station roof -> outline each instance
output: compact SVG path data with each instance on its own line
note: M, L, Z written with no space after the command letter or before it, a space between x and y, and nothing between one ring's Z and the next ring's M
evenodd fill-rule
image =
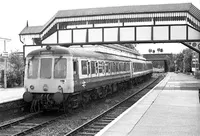
M166 4L148 5L139 5L125 6L111 7L95 8L81 9L65 10L61 10L56 13L55 17L59 18L66 17L74 17L85 16L102 15L118 14L135 13L150 13L155 12L153 13L160 12L164 12L181 11L188 11L194 13L195 7L190 3L180 3L178 4ZM197 16L200 17L200 14Z
M199 20L200 20L200 10L195 7L192 3L178 3L176 4L166 4L146 5L140 5L124 6L112 7L92 8L82 9L62 10L58 11L46 24L42 26L26 27L20 32L20 35L33 34L39 34L43 32L53 21L59 18L81 17L89 16L108 15L121 14L125 14L136 13L134 14L141 13L155 13L174 12L188 12L192 15Z
M38 34L43 30L44 26L32 26L28 27L25 27L20 34Z

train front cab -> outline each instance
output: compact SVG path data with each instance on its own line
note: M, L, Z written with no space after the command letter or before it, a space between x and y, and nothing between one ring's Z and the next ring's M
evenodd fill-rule
M70 93L73 93L74 90L73 85L74 85L73 78L73 64L72 57L70 56L62 55L58 54L50 55L43 55L39 54L41 55L28 55L26 61L25 74L24 85L26 89L26 91L23 96L24 101L29 102L37 101L42 103L43 106L48 105L54 105L62 103L64 99L64 95L66 95Z

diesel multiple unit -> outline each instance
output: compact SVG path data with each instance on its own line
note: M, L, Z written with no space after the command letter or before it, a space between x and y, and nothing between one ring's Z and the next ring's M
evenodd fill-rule
M68 48L57 46L48 47L35 50L29 53L26 58L25 77L24 83L26 90L23 96L24 101L31 103L31 111L37 111L43 109L59 108L70 109L78 107L80 105L85 104L92 99L102 98L111 93L128 86L134 82L136 82L142 78L150 77L152 73L152 63L147 61L141 57L133 57L129 55L119 55L110 53L93 51L86 50L79 48Z

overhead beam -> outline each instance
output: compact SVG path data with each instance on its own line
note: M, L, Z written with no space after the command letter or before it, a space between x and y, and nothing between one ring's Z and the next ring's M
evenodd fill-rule
M54 44L56 43L58 44L75 45L100 44L110 44L137 43L172 43L191 42L195 42L200 41L200 31L188 25L183 24L181 25L162 25L150 26L145 25L135 26L121 26L109 27L87 28L79 28L73 29L59 30L56 32L60 33L55 35L53 34L46 39L41 42L44 44ZM57 41L63 41L58 43L57 43Z

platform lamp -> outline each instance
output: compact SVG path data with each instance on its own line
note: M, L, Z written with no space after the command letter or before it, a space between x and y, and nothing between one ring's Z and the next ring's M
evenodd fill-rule
M194 58L195 62L194 60L195 64L194 62L195 66L195 73L197 70L197 59L196 61L197 57L195 53L194 51Z
M176 73L177 67L177 61L175 60L174 59L175 71Z
M7 75L6 77L7 71L7 62L8 52L6 50L6 42L8 42L12 40L8 38L4 38L0 37L0 40L3 40L4 42L4 50L2 55L4 58L4 65L5 63L4 72L4 88L7 88Z

